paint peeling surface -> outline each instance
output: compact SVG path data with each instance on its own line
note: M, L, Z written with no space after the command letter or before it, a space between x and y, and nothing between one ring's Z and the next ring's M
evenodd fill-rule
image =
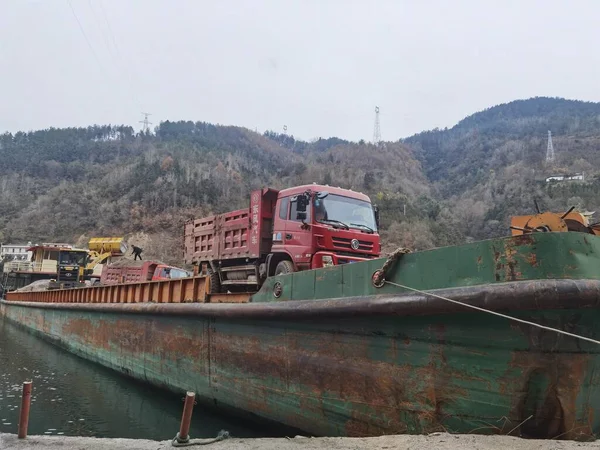
M600 362L600 349L597 345L476 312L462 310L460 306L412 294L404 294L323 301L303 301L259 304L51 304L4 302L1 307L3 314L73 352L141 380L177 391L194 390L201 401L281 422L316 435L355 436L439 431L525 434L538 437L585 438L598 433L600 426L595 413L600 406L600 380L594 367ZM535 322L598 339L600 281L566 281L508 282L492 287L442 290L437 293Z
M273 301L268 285L246 303L185 302L57 303L6 301L0 304L2 314L70 351L141 380L179 392L194 390L201 402L295 427L314 435L347 436L435 432L520 434L540 438L587 439L600 433L600 376L596 367L600 362L600 345L473 310L423 294L409 293L389 284L378 290L371 283L372 273L381 267L382 260L363 263L277 277L283 288L282 301ZM568 233L542 233L441 249L403 256L391 272L388 279L465 303L598 340L600 336L600 238Z

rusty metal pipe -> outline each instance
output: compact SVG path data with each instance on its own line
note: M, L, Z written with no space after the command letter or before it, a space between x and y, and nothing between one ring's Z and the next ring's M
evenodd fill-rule
M180 428L177 438L177 443L185 443L189 442L189 432L194 403L195 401L195 393L188 391L186 394L184 406Z
M23 382L23 386L21 402L20 415L18 427L18 438L22 439L26 438L28 426L32 385L31 381Z

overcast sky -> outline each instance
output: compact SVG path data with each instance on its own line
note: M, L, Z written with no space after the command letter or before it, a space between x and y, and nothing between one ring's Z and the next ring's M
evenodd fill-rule
M153 113L149 120L197 120L279 131L287 124L288 133L304 139L335 136L356 140L373 138L374 106L380 106L382 139L391 141L433 127L450 127L465 116L495 104L541 95L600 101L600 55L600 1L594 0L451 0L210 0L0 0L0 132L121 122L139 128L142 111Z

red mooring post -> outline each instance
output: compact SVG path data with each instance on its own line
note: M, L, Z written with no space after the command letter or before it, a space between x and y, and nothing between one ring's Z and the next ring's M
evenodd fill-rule
M177 439L179 443L189 442L189 432L194 403L195 401L195 393L188 391L185 398L184 406L180 428Z
M30 405L32 386L32 381L28 381L23 383L22 397L21 402L20 415L18 427L18 439L24 439L27 435L28 423L29 419Z

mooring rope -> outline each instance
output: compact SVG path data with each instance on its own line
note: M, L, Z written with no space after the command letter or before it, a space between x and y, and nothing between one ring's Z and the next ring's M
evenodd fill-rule
M212 439L188 439L185 441L181 441L180 437L178 432L176 436L172 441L171 444L174 447L186 447L200 445L207 445L215 443L226 439L230 437L229 432L222 429L218 434L216 438Z
M513 321L542 329L600 345L600 341L587 337L579 335L555 328L543 325L511 316L486 309L446 297L430 292L421 290L397 283L386 280L385 278L392 265L403 255L411 253L409 249L401 247L390 255L380 270L376 271L372 278L372 282L375 287L380 288L386 283L394 286L418 293L436 298L482 312L504 318Z
M388 258L380 270L375 273L373 277L373 284L377 287L382 287L385 276L394 263L403 255L406 254L411 253L410 249L404 247L400 247L393 252Z

